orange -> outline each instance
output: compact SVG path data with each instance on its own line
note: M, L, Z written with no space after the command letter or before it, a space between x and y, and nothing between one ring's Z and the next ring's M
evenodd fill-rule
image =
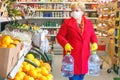
M45 77L47 77L47 80L53 80L53 75L51 74L49 74Z
M24 61L22 64L22 66L29 64L28 63Z
M13 42L13 43L18 44L20 43L20 40L15 39Z
M32 77L30 77L30 80L36 80Z
M13 43L14 42L11 38L11 43Z
M41 68L36 68L34 69L38 72L36 73L40 73L41 72Z
M12 39L11 36L8 35L4 35L3 38Z
M23 79L25 75L25 73L23 72L18 72L15 77L20 77L18 78Z
M30 70L27 72L29 76L30 75L32 77L37 78L37 74L36 70L32 69L33 70Z
M19 77L15 77L14 80L21 80Z
M26 75L23 80L34 80L34 78Z
M48 79L44 76L42 76L38 79L41 80L46 80Z
M3 44L9 45L11 42L11 37L9 36L4 36L1 41L2 45Z
M33 54L27 54L26 57L27 59L34 60L35 58Z
M51 71L51 67L49 63L43 63L43 66L50 72Z
M41 60L39 60L40 64L40 66L42 66L44 62Z
M37 77L38 79L43 75L41 73L38 73Z
M0 47L5 48L7 48L7 45L5 44L1 44Z
M15 48L15 44L10 44L6 47L11 48Z
M23 72L26 72L30 70L30 66L27 64L22 67Z
M48 70L44 67L41 67L41 74L45 76L49 74Z

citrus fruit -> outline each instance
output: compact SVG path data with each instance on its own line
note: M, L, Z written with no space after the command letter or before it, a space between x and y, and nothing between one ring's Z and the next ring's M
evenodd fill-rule
M5 44L1 44L0 47L5 48L7 48L7 45Z
M27 54L26 57L27 59L34 60L35 56L34 58L34 55L30 54Z
M41 74L45 76L49 74L48 70L44 67L41 67Z
M33 59L33 62L39 66L40 66L40 63L38 59Z
M22 72L22 67L20 67L18 71L18 72Z
M26 75L23 80L34 80L34 78Z
M32 77L37 78L37 72L33 69L32 69L27 72L29 76L30 75Z
M37 77L38 79L43 75L41 73L38 73Z
M50 72L51 71L51 67L49 63L43 63L43 66Z
M38 79L41 80L46 80L48 79L44 76L42 76Z
M25 73L26 72L30 70L30 66L27 64L23 66L22 69Z
M21 80L20 77L15 77L14 80Z
M25 75L25 73L23 72L18 72L16 75L16 77L20 77L18 78L23 79Z
M39 60L40 64L40 66L42 66L44 62L41 60Z
M13 42L13 43L18 44L20 43L20 40L15 39Z
M11 42L11 37L9 36L4 36L1 41L2 45L3 44L9 45Z
M35 69L35 67L33 65L29 64L30 68L31 69Z
M15 48L15 44L10 44L6 47L11 48Z
M47 80L53 80L53 75L51 74L49 74L45 77L47 77Z

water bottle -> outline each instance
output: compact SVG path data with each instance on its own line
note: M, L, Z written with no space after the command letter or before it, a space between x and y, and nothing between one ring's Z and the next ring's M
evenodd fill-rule
M62 63L62 67L61 72L62 70L62 76L65 77L72 77L74 74L74 60L72 56L71 56L69 52L63 57Z
M89 58L88 63L88 71L89 69L88 74L91 76L98 76L100 73L100 59L98 55L97 56L96 51L92 51L92 53Z

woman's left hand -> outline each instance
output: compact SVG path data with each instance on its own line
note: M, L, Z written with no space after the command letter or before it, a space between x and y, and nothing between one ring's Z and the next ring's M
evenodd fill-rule
M97 43L93 43L92 46L91 50L92 49L93 50L97 50L98 48L98 44Z

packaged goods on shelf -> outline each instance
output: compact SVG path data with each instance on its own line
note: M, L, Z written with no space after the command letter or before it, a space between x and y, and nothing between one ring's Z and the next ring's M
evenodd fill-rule
M120 51L120 1L117 1L117 8L116 13L115 26L114 39L114 44L115 44L114 46L115 52L113 60L114 58L114 64L113 69L114 67L114 72L118 74L119 76L120 66L120 53L119 55Z

